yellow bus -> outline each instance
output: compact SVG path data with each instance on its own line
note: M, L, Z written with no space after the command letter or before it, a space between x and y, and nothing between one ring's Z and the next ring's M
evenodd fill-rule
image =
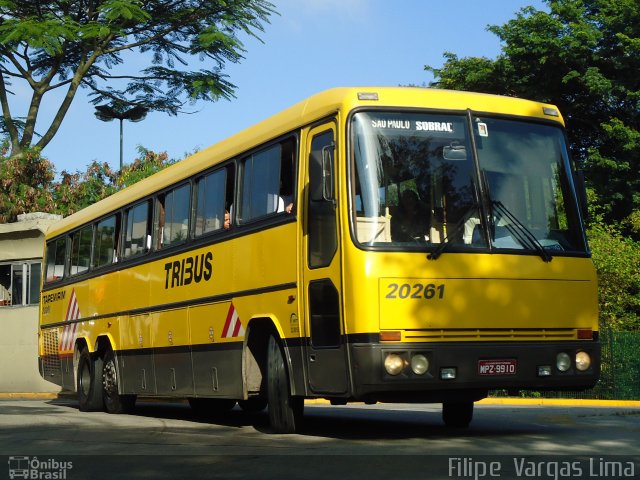
M584 231L581 184L570 160L561 113L552 105L499 96L421 88L334 88L316 95L59 222L46 236L39 332L39 364L42 377L77 393L80 409L118 413L132 408L137 396L186 398L196 410L212 413L239 407L251 411L266 409L274 432L296 432L302 424L304 399L325 398L335 405L350 402L441 402L445 425L467 426L472 419L474 402L486 397L490 389L543 391L592 388L600 371L596 277Z

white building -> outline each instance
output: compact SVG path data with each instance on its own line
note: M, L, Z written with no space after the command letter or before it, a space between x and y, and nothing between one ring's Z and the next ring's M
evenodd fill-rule
M62 218L61 216L38 213L19 215L18 222L0 225L0 332L0 393L56 393L60 391L59 387L42 379L38 370L38 319L40 292L41 264L44 247L44 236L49 226Z

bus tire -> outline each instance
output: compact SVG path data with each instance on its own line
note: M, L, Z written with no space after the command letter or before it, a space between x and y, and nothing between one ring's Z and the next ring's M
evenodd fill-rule
M269 339L267 361L268 413L271 427L277 433L296 433L301 429L304 405L304 401L303 397L296 397L291 395L289 385L289 379L285 361L284 353L279 341L272 335Z
M442 414L443 421L447 427L462 428L468 427L473 418L474 402L472 401L464 401L462 402L447 402L443 403Z
M96 354L94 359L87 348L83 347L79 356L77 375L77 390L79 410L84 412L95 411L104 411L104 406L102 382L103 360Z
M114 351L109 347L105 354L103 362L102 387L105 410L109 413L114 414L118 414L131 412L135 408L136 395L122 395L118 394L119 384L117 368Z
M258 396L254 397L251 397L246 400L242 400L238 401L238 404L243 411L253 413L262 412L267 406L267 399L262 396Z

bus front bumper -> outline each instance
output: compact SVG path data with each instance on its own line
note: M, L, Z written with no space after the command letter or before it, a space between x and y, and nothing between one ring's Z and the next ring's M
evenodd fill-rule
M600 345L598 341L554 341L509 343L493 342L351 344L354 398L366 401L398 401L402 402L445 401L459 397L480 399L486 396L487 391L497 389L518 390L583 390L594 386L599 378L600 368ZM588 358L591 362L586 369L584 361ZM391 366L392 374L384 365Z

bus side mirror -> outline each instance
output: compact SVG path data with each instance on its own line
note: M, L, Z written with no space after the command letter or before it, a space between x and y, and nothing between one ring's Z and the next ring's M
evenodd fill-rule
M335 200L334 183L334 158L333 154L335 146L333 143L322 148L322 194L323 200L332 202Z

